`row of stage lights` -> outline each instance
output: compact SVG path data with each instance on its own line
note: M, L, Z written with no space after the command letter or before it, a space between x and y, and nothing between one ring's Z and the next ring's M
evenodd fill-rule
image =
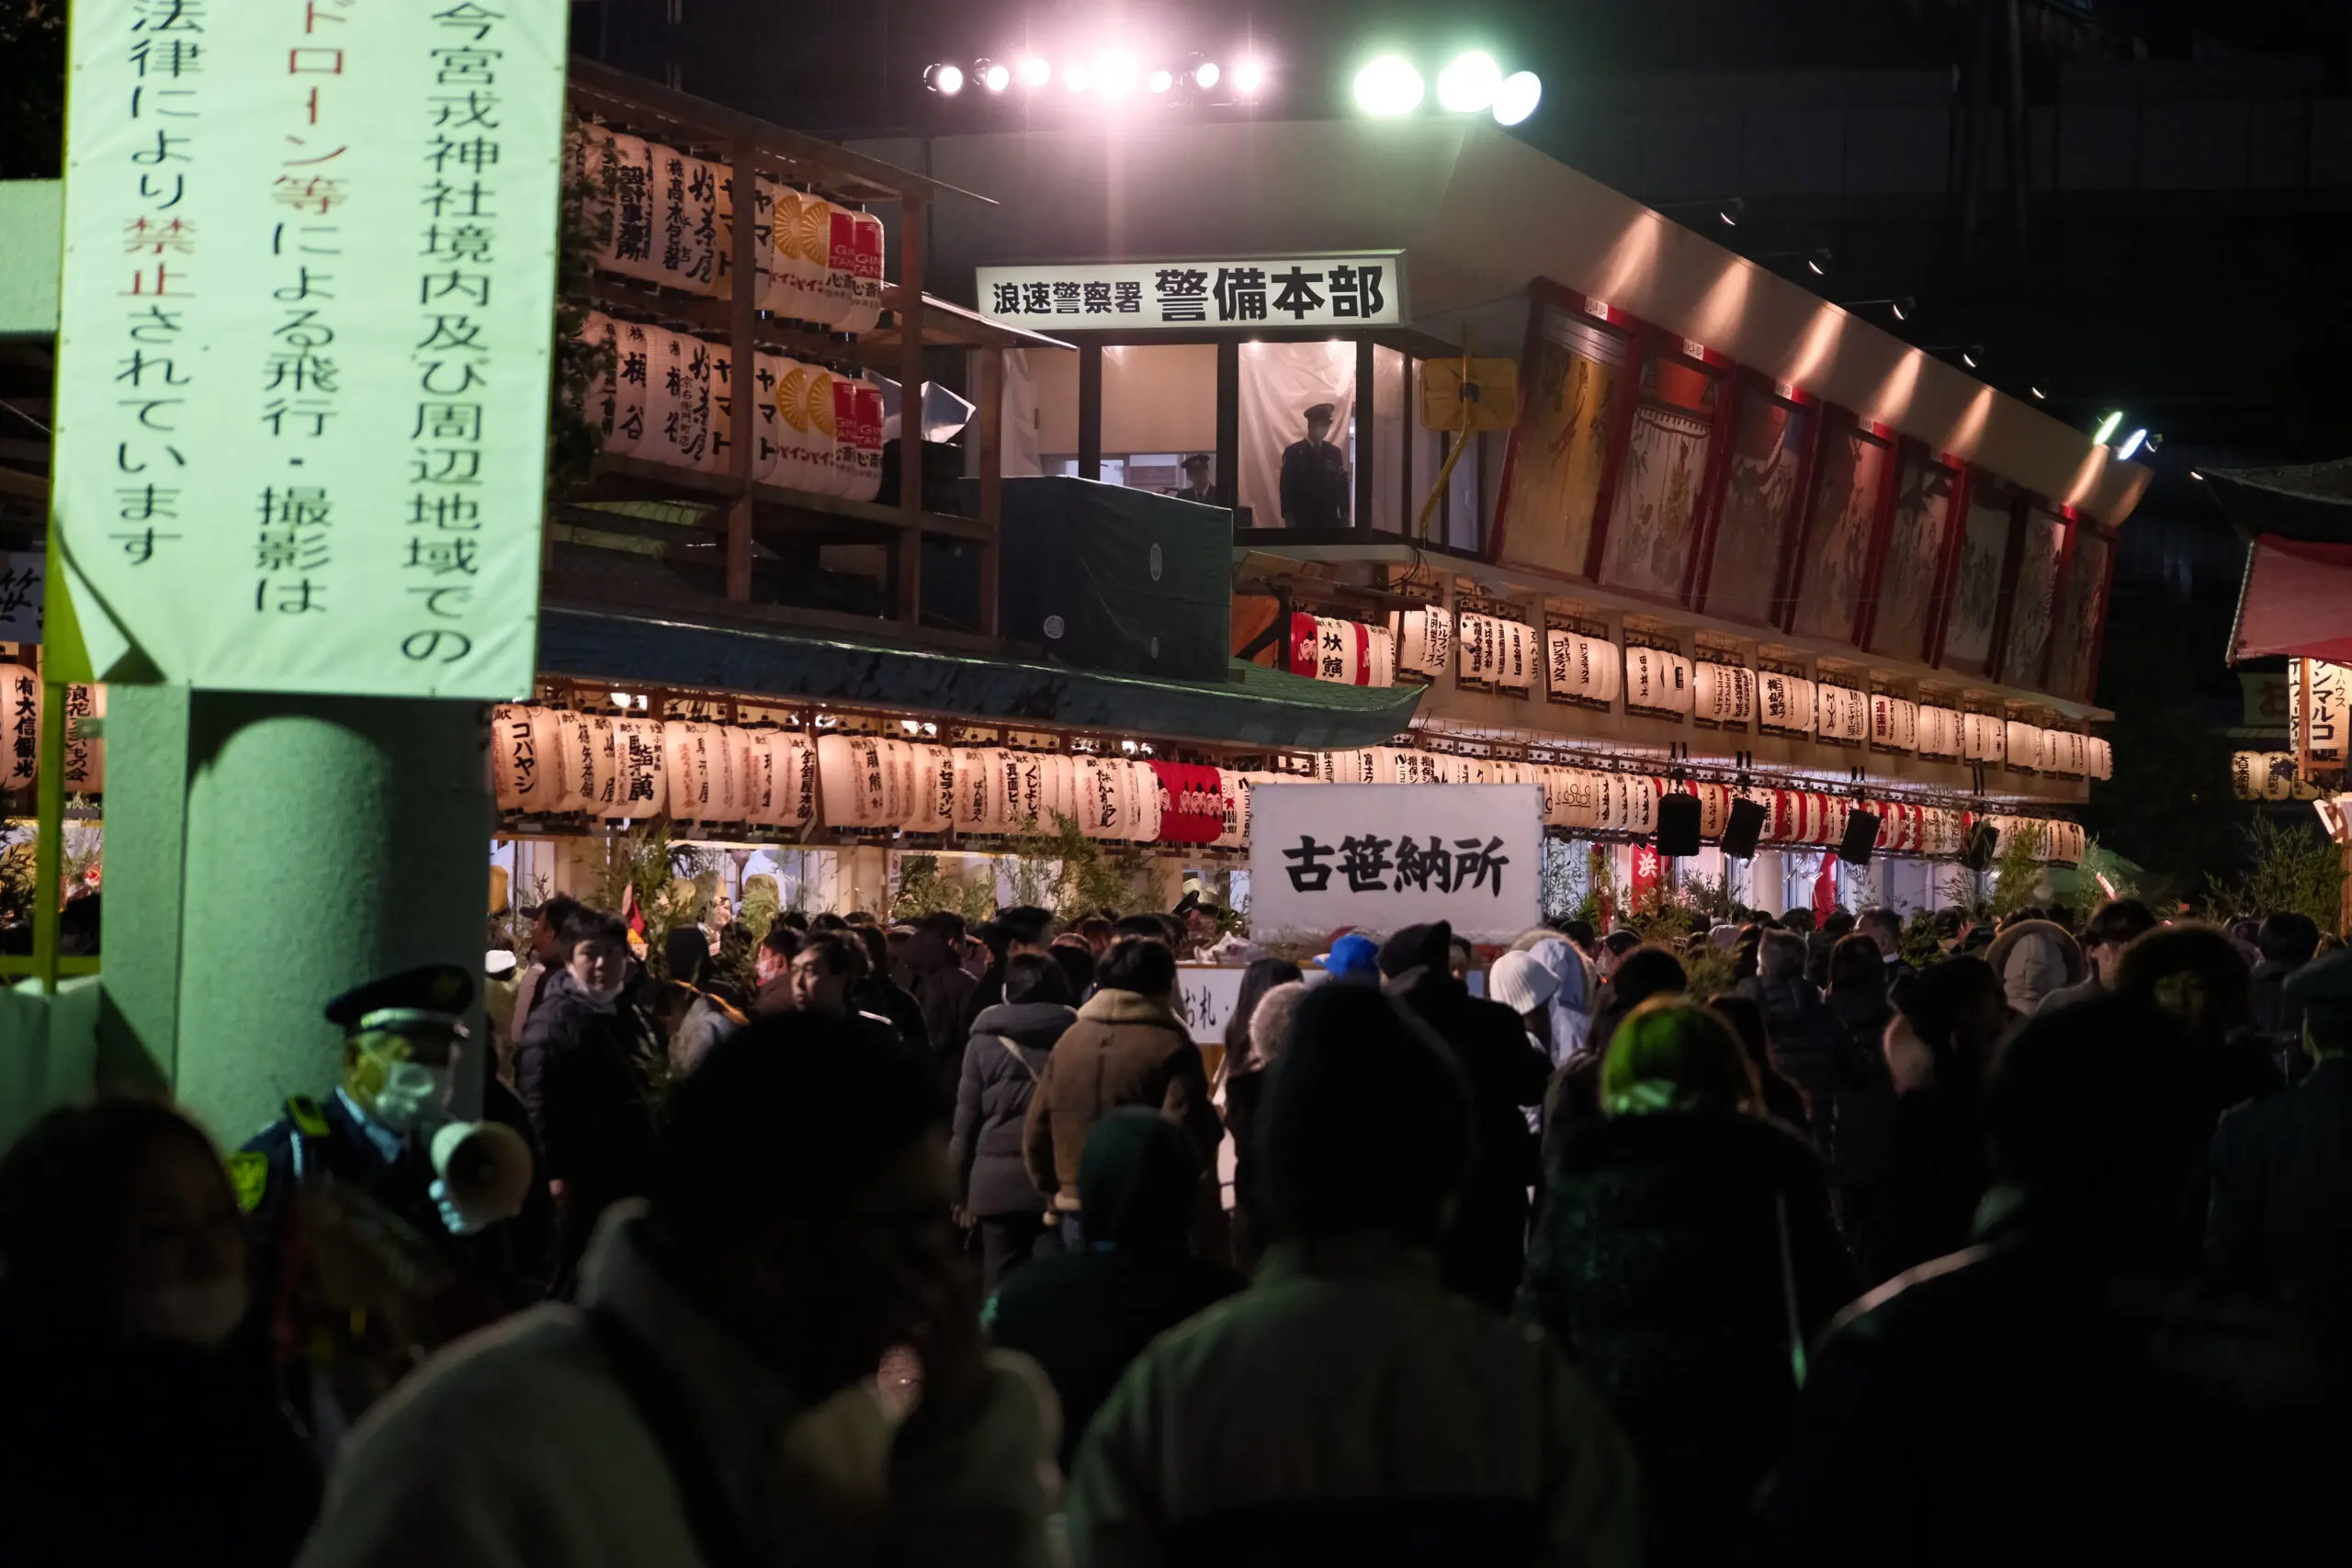
M1498 125L1516 126L1532 116L1541 101L1542 86L1536 73L1523 70L1506 74L1493 56L1481 50L1461 53L1438 73L1434 85L1438 107L1450 114L1489 113ZM1351 86L1356 107L1368 116L1389 118L1412 113L1420 107L1428 90L1419 70L1404 56L1390 54L1373 59L1357 72Z
M1056 89L1074 95L1093 93L1105 97L1123 97L1141 89L1153 96L1187 96L1225 88L1238 99L1255 98L1270 79L1266 66L1256 58L1244 58L1228 68L1205 56L1193 54L1179 67L1161 65L1146 70L1132 53L1117 52L1062 62L1058 66L1039 55L1025 55L1008 62L985 58L966 64L951 62L934 62L923 72L925 90L940 97L955 97L970 86L997 96L1015 89L1035 96Z

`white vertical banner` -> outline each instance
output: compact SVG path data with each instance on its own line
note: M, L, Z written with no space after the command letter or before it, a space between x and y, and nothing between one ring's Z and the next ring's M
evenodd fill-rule
M101 678L137 650L166 682L210 688L490 698L526 694L533 672L569 7L547 0L75 0L71 28L54 536L92 660Z
M1379 933L1442 919L1473 942L1508 942L1539 923L1543 787L1532 784L1263 784L1252 792L1250 809L1251 932L1261 941L1321 941L1338 927L1351 926Z

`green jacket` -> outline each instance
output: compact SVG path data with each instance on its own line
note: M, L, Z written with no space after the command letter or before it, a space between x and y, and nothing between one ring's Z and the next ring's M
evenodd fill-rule
M1369 1238L1305 1249L1288 1243L1271 1249L1250 1289L1162 1336L1129 1368L1080 1444L1067 1495L1069 1545L1078 1568L1226 1561L1323 1563L1382 1560L1410 1538L1421 1561L1510 1564L1634 1565L1643 1556L1639 1498L1632 1453L1602 1404L1541 1331L1492 1318L1442 1288L1432 1255Z

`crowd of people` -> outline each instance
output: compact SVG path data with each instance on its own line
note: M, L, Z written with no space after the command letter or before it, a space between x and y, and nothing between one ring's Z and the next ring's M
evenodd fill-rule
M2352 955L2293 914L2237 929L2162 919L2135 901L1910 930L1890 910L1713 923L1669 939L1564 920L1477 953L1442 922L1339 934L1311 964L1255 955L1219 1040L1201 1040L1178 1010L1182 918L1007 911L973 931L961 918L777 919L739 984L710 933L685 927L642 958L617 918L561 897L532 909L528 962L499 985L480 1110L531 1151L521 1204L486 1215L441 1152L467 1067L475 977L449 969L391 976L326 1005L345 1035L341 1074L232 1156L171 1106L121 1098L52 1111L0 1159L0 1339L12 1414L0 1427L0 1561L573 1567L783 1563L1980 1563L1998 1554L2219 1562L2323 1550L2352 1440L2344 1357L2352 1295Z

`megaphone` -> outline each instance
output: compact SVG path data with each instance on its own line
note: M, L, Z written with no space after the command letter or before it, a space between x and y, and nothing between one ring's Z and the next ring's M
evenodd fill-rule
M452 1122L435 1131L430 1142L431 1163L442 1190L439 1196L457 1213L468 1234L520 1213L533 1177L533 1160L526 1142L512 1129L496 1122Z

